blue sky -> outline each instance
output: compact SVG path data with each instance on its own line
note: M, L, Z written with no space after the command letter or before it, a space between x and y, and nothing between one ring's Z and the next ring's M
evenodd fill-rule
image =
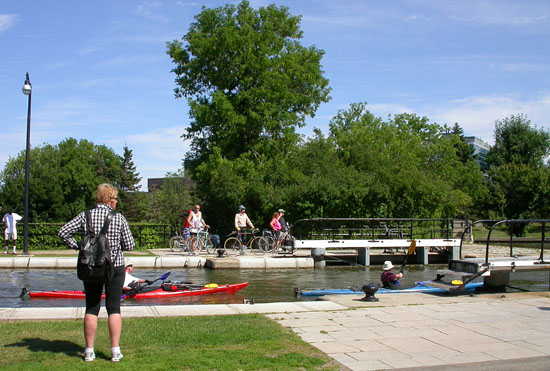
M378 116L408 112L427 117L433 122L452 125L457 121L468 135L475 135L492 144L495 121L522 112L539 128L550 129L550 0L446 1L296 0L291 1L250 1L254 9L271 3L288 7L293 15L302 15L303 45L313 45L326 52L321 64L330 83L332 100L321 107L301 133L308 136L316 126L326 132L330 120L339 110L348 108L351 103L367 102L371 112ZM21 90L27 71L33 84L31 145L56 144L68 137L88 139L96 144L105 144L121 155L124 144L133 150L135 164L145 187L147 178L161 177L180 168L189 144L180 138L189 122L186 100L174 99L174 76L170 71L173 65L166 52L166 41L181 39L203 6L220 7L232 1L146 1L122 0L68 1L0 0L0 167L25 148L27 101Z

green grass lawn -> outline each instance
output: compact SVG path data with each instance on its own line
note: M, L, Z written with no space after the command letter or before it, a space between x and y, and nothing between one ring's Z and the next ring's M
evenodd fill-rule
M123 331L121 341L121 349L124 357L119 364L110 364L110 346L106 320L100 320L95 344L96 360L90 363L83 362L82 355L84 345L82 321L69 320L61 321L29 321L0 323L0 370L69 370L82 369L93 370L108 367L115 369L150 370L336 370L340 367L326 355L302 340L290 330L261 315L234 315L230 316L143 318L123 319Z

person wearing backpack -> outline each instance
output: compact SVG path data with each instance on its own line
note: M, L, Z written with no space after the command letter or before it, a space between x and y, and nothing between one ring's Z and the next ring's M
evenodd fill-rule
M122 326L122 320L120 312L120 304L125 276L125 265L123 251L128 251L133 249L135 245L128 223L124 216L119 213L114 213L118 200L118 191L114 186L105 183L99 185L95 194L97 206L89 211L89 216L92 221L87 223L87 212L82 212L63 226L58 233L59 237L71 248L79 250L80 246L73 236L79 231L85 238L92 234L97 236L107 226L105 234L110 252L109 263L112 267L112 279L110 276L105 283L92 283L84 280L84 288L86 295L86 310L84 320L84 334L86 345L84 353L84 361L90 362L95 359L94 345L103 288L106 295L105 304L108 315L108 323L111 345L111 362L118 362L123 357L120 348L120 338ZM92 232L86 227L91 225Z

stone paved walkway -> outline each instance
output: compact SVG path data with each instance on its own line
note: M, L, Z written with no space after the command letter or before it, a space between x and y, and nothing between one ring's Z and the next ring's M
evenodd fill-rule
M550 356L550 293L518 293L503 295L499 294L451 297L415 294L378 295L379 303L366 303L359 301L359 297L341 296L327 298L354 310L273 314L269 317L290 328L302 338L327 354L351 370L371 370L434 366L444 366L477 362L486 362Z

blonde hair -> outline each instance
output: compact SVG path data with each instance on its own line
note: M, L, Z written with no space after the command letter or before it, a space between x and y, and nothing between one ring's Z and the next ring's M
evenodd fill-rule
M118 191L113 185L106 183L104 183L99 185L97 189L95 195L97 204L98 203L105 203L111 198L117 197Z

